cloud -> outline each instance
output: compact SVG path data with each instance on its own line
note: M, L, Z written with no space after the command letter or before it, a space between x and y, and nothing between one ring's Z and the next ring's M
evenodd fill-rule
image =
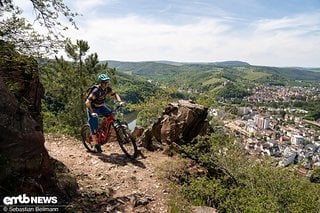
M197 22L181 25L172 25L154 21L136 16L127 16L123 18L111 19L106 18L88 21L82 31L74 33L70 36L88 41L92 51L98 53L100 59L110 59L130 61L159 60L192 61L197 61L242 60L255 64L281 66L315 66L320 64L315 64L315 58L319 58L319 52L320 43L319 34L304 34L309 30L314 30L313 28L317 26L316 15L305 16L290 18L258 21L244 28L240 29L235 24L237 23L211 18L199 18ZM293 23L298 24L298 26L294 28Z
M108 4L116 2L116 0L68 0L70 1L66 1L66 5L70 5L70 8L74 9L76 11L84 14L88 14L88 13L92 12L93 9L103 6L108 5Z
M160 12L170 16L154 16L147 14L133 13L129 10L125 13L114 16L106 12L102 15L103 6L123 6L120 0L76 0L71 2L71 8L77 7L87 11L92 9L93 13L85 13L78 24L80 31L71 30L66 32L66 36L70 37L74 40L79 39L87 41L91 47L90 51L98 53L100 60L110 59L128 61L163 60L210 62L208 61L241 60L254 64L277 66L320 66L320 13L308 13L275 18L251 20L213 8L215 16L202 15L199 11L192 15L188 8L188 13L174 13L174 8L178 11L187 11L173 1ZM209 10L204 14L209 14L213 11ZM22 3L27 1L18 0ZM94 10L99 9L99 13Z
M180 60L187 58L184 60L200 59L193 51L200 52L204 51L207 47L215 42L215 38L221 35L229 29L228 26L222 25L218 20L202 19L197 23L181 25L180 26L165 24L144 19L134 16L127 16L129 17L114 19L101 19L90 22L83 28L87 29L82 34L83 38L88 40L91 47L97 51L101 58L111 58L125 60L157 60L161 59ZM75 33L72 37L76 36Z
M261 64L271 64L283 66L318 66L320 65L317 59L320 57L319 51L320 45L320 15L318 14L302 14L295 16L277 19L261 20L251 25L252 29L251 41L248 45L250 51L251 50L252 54L251 58L255 58Z
M319 30L320 26L320 14L318 13L312 13L310 14L304 14L291 17L284 17L280 19L273 19L275 20L270 19L258 21L256 24L256 30L262 32L271 32L283 30L284 31L308 31L316 29Z

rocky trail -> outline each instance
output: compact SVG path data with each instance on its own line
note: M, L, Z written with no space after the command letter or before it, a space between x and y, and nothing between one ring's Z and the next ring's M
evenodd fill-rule
M159 213L164 212L168 212L167 202L169 197L169 190L163 182L157 175L157 169L169 161L174 159L160 152L149 152L141 148L139 157L135 160L131 160L126 157L121 150L117 142L111 142L102 146L103 152L100 154L87 152L80 140L60 135L47 134L45 145L51 157L59 161L67 167L76 180L79 187L79 198L70 204L72 209L81 212L155 212Z

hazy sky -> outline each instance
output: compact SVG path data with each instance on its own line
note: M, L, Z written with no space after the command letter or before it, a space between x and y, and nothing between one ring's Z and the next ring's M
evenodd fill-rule
M255 65L320 67L320 0L199 0L195 1L181 0L69 0L64 2L72 9L84 15L76 19L80 31L73 30L66 33L74 41L78 38L89 42L90 51L98 53L100 60L140 61L161 60L166 60L184 62L213 62L231 60L240 60ZM27 0L15 0L28 12Z

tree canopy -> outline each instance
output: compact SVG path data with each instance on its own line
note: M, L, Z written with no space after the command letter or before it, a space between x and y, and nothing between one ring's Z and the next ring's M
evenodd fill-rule
M28 20L23 16L23 12L21 8L15 4L14 0L0 0L0 38L1 40L15 44L17 50L22 53L37 56L43 54L55 53L59 48L63 47L63 43L65 38L61 31L68 30L68 27L63 25L60 18L62 17L66 18L68 22L76 28L77 28L74 18L79 14L70 10L69 7L64 4L62 0L30 0L33 7L35 16L33 20ZM38 23L47 30L47 34L42 34L36 31L31 23L31 22Z

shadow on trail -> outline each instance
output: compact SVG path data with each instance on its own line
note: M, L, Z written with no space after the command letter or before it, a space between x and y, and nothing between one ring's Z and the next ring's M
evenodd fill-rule
M125 166L129 164L132 164L141 168L146 168L146 167L143 162L139 161L140 156L141 157L144 158L144 156L140 153L139 152L139 157L136 159L132 159L128 158L125 154L113 153L109 154L109 155L102 153L96 154L98 153L94 153L94 155L98 156L99 159L106 163L108 163L115 164L121 166Z

